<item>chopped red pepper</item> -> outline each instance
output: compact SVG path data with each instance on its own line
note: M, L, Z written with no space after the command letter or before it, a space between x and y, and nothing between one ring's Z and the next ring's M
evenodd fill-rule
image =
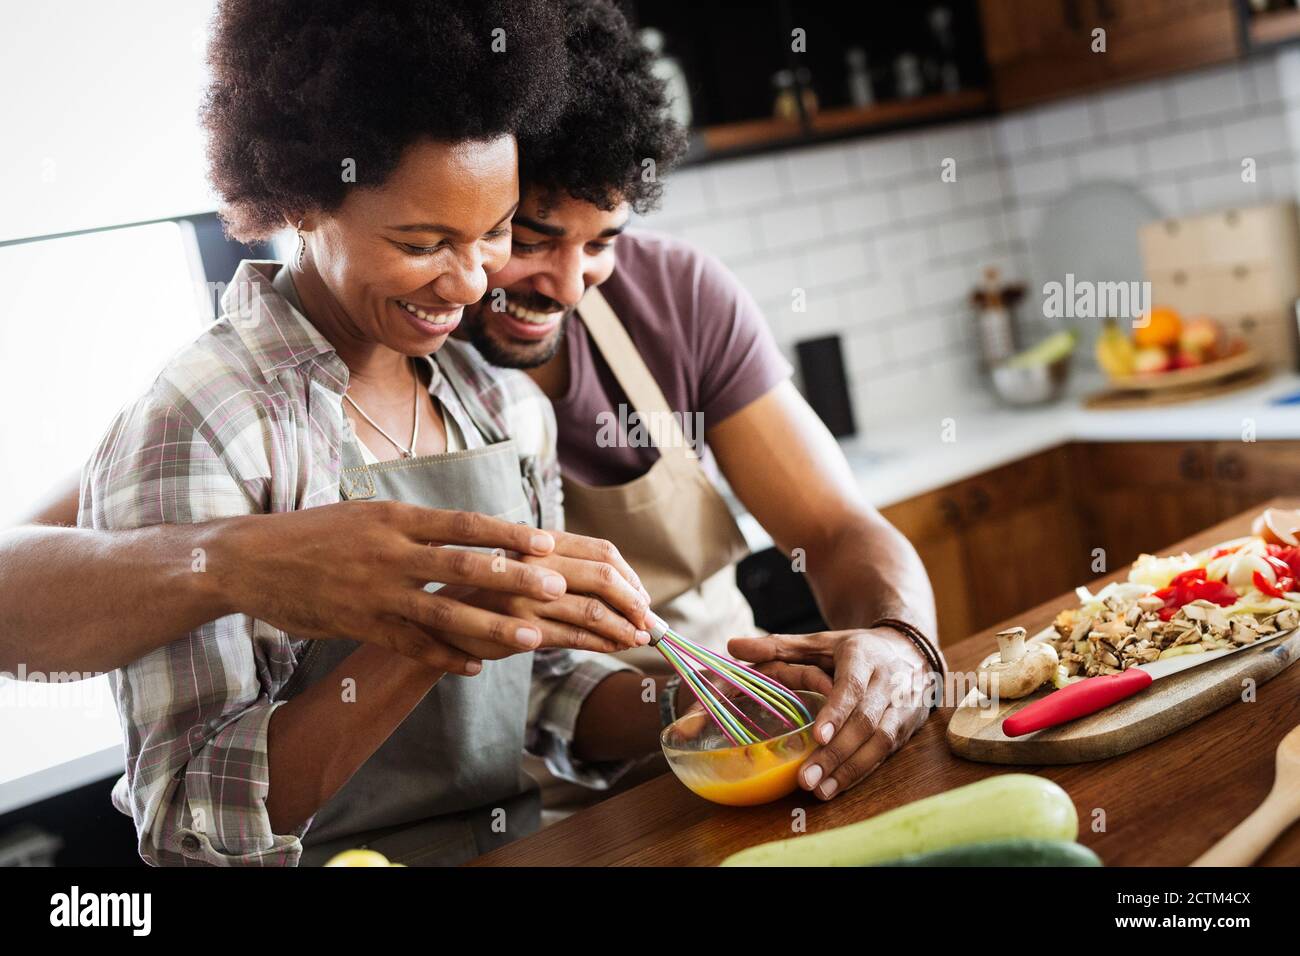
M1196 590L1195 599L1207 600L1217 605L1225 607L1236 603L1239 598L1237 592L1224 581L1208 581L1202 583Z
M1300 547L1269 544L1266 551L1270 557L1275 558L1286 564L1290 575L1295 579L1300 579Z
M1256 588L1263 593L1272 597L1282 597L1284 593L1279 587L1268 581L1266 577L1259 571L1253 572L1253 580Z
M1238 600L1238 594L1223 581L1207 581L1205 568L1196 568L1175 576L1167 587L1156 591L1154 595L1165 601L1165 606L1157 612L1161 620L1170 620L1182 606L1197 600L1205 600L1220 606L1229 606Z

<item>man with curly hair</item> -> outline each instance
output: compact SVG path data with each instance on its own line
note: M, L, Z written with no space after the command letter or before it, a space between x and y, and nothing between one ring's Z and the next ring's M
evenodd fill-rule
M911 544L861 497L845 458L826 428L789 381L790 371L753 300L720 263L681 241L628 227L630 215L652 209L661 195L660 179L684 152L684 134L667 115L664 85L652 72L652 60L610 0L568 0L569 50L567 106L556 130L520 142L524 193L513 221L513 256L462 328L491 362L526 370L552 400L557 417L567 528L611 540L638 571L660 614L692 638L731 653L767 666L790 684L829 694L814 726L819 747L800 771L801 786L826 800L862 779L921 726L930 708L911 689L942 675L932 594L924 568ZM712 480L720 475L783 551L800 553L823 616L836 630L810 635L753 636L751 611L736 586L734 562L748 550ZM626 654L646 668L655 665L653 649L642 648ZM584 717L597 720L602 687L598 688ZM612 688L631 677L613 674L605 682Z

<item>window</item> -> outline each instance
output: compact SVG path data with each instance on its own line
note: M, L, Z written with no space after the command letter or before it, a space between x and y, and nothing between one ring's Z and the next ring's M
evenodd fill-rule
M208 76L204 49L215 0L134 0L127 4L90 0L60 0L52 3L5 3L0 37L0 123L4 144L0 157L0 241L170 218L215 208L206 178L202 135L197 112Z
M168 222L0 247L0 365L0 514L0 527L24 517L59 484L82 467L117 411L144 391L170 355L201 332L206 287L189 223Z

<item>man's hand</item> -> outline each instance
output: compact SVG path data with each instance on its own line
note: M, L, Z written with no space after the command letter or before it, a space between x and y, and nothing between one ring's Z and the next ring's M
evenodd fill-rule
M832 631L806 635L776 635L735 638L728 643L732 656L758 665L758 669L795 690L809 690L826 695L828 699L814 719L814 740L821 745L805 762L799 774L800 785L825 800L859 782L905 742L924 723L929 711L921 691L928 663L908 639L894 630L884 629Z
M611 542L575 534L551 531L556 543L553 551L543 556L524 556L521 564L535 571L545 569L562 576L568 587L564 595L555 599L540 600L522 592L478 591L468 588L448 589L457 600L531 623L542 635L541 646L562 647L607 652L614 652L649 643L647 616L651 599L634 572ZM472 655L475 647L450 634L447 639Z
M356 501L286 513L225 519L202 526L207 575L220 589L225 613L245 613L303 639L349 638L382 646L441 670L466 675L479 672L482 660L530 650L541 644L544 636L533 621L460 601L451 593L428 593L422 589L430 580L524 598L543 605L565 594L566 578L544 565L525 562L544 559L556 549L553 534L475 513L430 509L389 501ZM448 544L500 549L495 555L442 546ZM451 636L462 637L472 653L456 645ZM506 556L518 553L528 556L525 561Z

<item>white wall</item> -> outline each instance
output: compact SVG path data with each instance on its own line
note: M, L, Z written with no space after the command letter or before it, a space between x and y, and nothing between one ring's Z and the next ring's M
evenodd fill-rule
M1300 149L1300 52L1288 50L1276 55L1083 97L977 122L814 147L684 170L669 180L664 208L650 217L646 225L685 237L721 257L758 298L781 344L789 351L797 340L835 331L844 335L858 418L863 425L886 420L893 412L966 394L980 383L967 296L986 265L998 265L1010 278L1028 278L1028 251L1048 206L1065 191L1088 181L1113 180L1138 186L1163 216L1295 197ZM957 182L940 182L940 162L949 156L957 161ZM1257 182L1242 183L1241 159L1256 159ZM808 313L792 311L792 289L806 290Z

